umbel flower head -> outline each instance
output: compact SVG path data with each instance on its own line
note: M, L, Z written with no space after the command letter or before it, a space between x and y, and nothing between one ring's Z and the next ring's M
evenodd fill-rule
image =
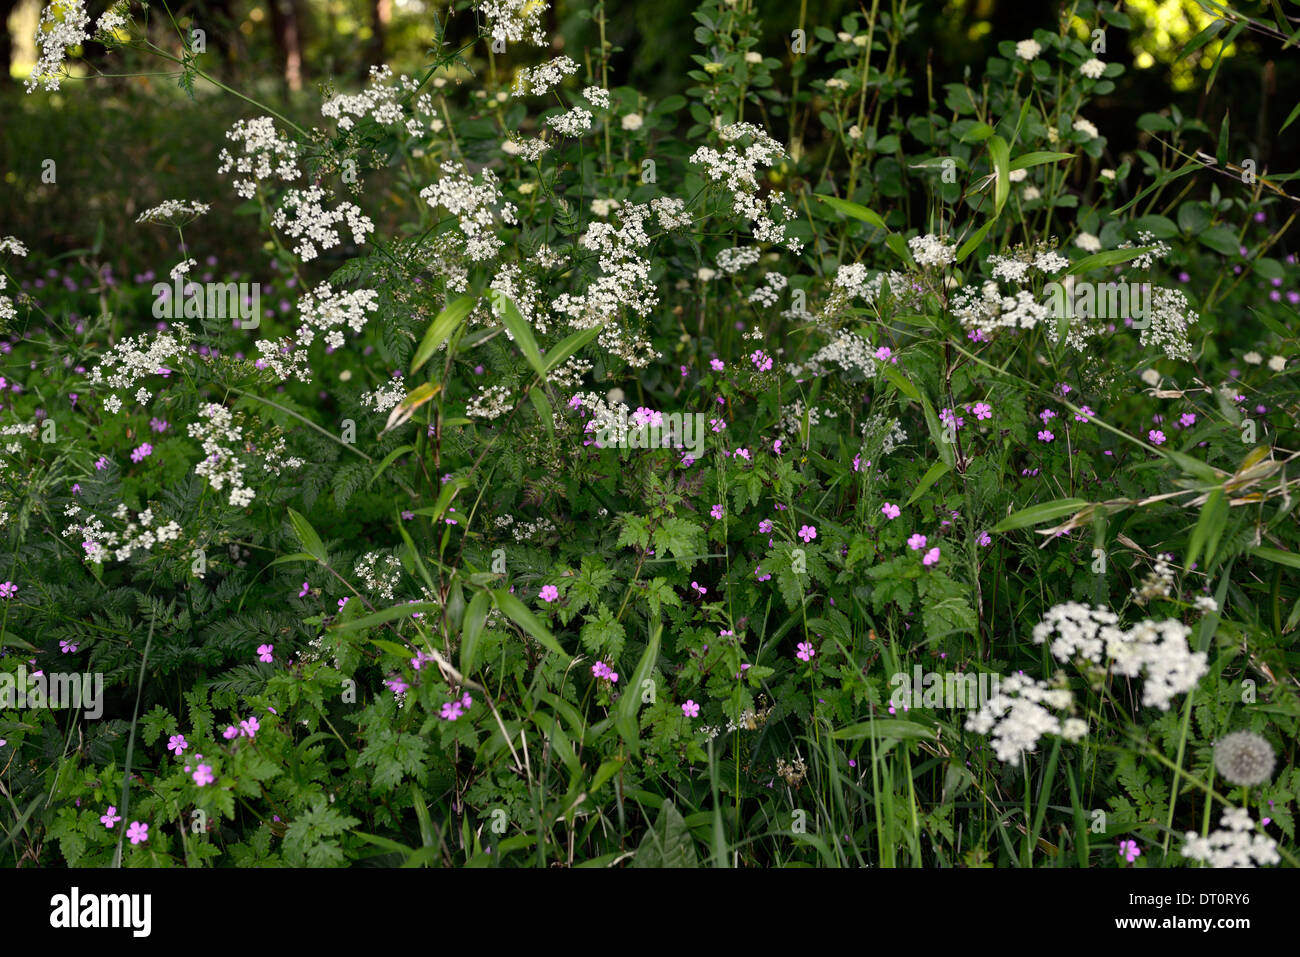
M1250 786L1265 783L1271 778L1275 764L1275 753L1268 741L1260 735L1249 731L1239 731L1227 735L1214 745L1214 761L1217 770L1226 780L1235 785Z

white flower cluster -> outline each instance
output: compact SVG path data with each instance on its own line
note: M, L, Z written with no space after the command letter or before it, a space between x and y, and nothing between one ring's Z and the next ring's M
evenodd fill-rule
M495 232L497 221L509 224L516 224L517 209L513 204L505 201L494 174L489 168L481 172L481 182L476 182L463 165L451 161L440 164L445 177L420 191L420 195L432 209L441 207L459 218L459 229L465 238L466 250L471 259L478 262L493 258L504 245Z
M573 75L578 69L578 64L567 56L560 56L536 67L523 69L516 75L512 91L516 95L530 95L542 96L561 83L565 76Z
M1136 258L1129 263L1133 268L1144 269L1149 269L1157 259L1165 259L1171 251L1171 247L1166 243L1157 240L1152 232L1139 230L1137 246L1148 247L1154 247ZM1126 240L1118 245L1117 249L1124 249L1135 248L1135 243Z
M342 241L337 226L343 222L351 230L353 242L360 245L365 243L367 234L374 231L374 224L355 204L344 202L334 209L327 209L322 205L327 195L319 186L311 185L304 190L294 189L289 191L272 217L271 224L291 238L299 241L293 250L305 264L318 256L317 245L322 249L331 249Z
M602 87L590 86L584 89L583 94L584 98L594 106L600 109L610 109L610 92Z
M329 283L321 283L313 292L306 294L299 300L298 308L302 322L296 333L298 346L305 348L313 344L317 330L324 333L326 345L337 350L345 343L342 327L346 325L355 333L361 333L368 319L366 314L377 310L378 293L372 290L362 290L334 293Z
M950 306L953 314L963 326L988 334L999 328L1013 328L1030 329L1049 317L1050 309L1048 304L1038 302L1032 292L1023 289L1010 296L1004 296L996 281L988 280L977 289L967 287L960 290L953 296Z
M401 561L392 554L382 555L383 563L379 562L382 554L378 551L372 551L367 553L358 560L354 568L354 575L361 579L366 587L373 593L387 600L393 600L395 587L401 579L402 569Z
M580 416L585 415L584 433L595 435L603 432L608 435L613 446L620 446L626 441L629 410L626 404L622 402L607 401L594 393L582 392L573 397L578 401L577 409Z
M1095 58L1091 58L1080 65L1079 72L1084 76L1090 79L1099 79L1104 73L1107 65L1102 61Z
M182 326L170 332L147 334L121 340L105 353L88 378L91 386L102 386L122 392L130 391L144 377L154 375L168 375L174 370L170 367L188 355L188 346L193 336ZM122 398L115 392L105 397L103 407L114 415L122 409ZM139 401L148 401L147 389L136 392L137 399L144 390L146 398Z
M381 414L388 412L399 404L407 394L403 376L397 375L370 391L363 393L360 398L361 404Z
M221 491L230 486L229 503L235 507L243 507L251 503L256 493L244 483L245 463L233 452L243 441L243 431L234 422L231 410L217 403L205 403L198 411L200 421L188 424L187 431L190 437L199 440L205 457L195 468L195 474L205 479L214 490Z
M490 292L499 294L513 302L522 318L539 333L545 334L549 328L546 311L539 303L540 293L535 279L522 273L521 267L513 262L502 266L489 285ZM497 296L488 295L486 304L481 302L472 315L473 319L479 323L490 324L498 321L496 306ZM513 341L514 337L507 328L506 336Z
M298 148L294 142L277 134L271 117L263 117L251 121L239 120L227 134L227 139L241 144L240 154L234 155L225 147L220 152L218 173L223 175L233 170L238 175L233 183L236 194L244 198L252 198L255 194L258 183L275 178L285 182L295 181L302 174L297 166Z
M1172 588L1175 578L1175 572L1172 564L1174 555L1167 553L1159 553L1152 568L1140 586L1132 589L1132 594L1137 604L1144 605L1152 598L1169 598L1172 594Z
M726 144L747 137L751 140L742 153L732 144L721 153L709 146L700 146L690 159L690 164L703 166L711 180L724 181L733 198L732 211L750 221L755 238L761 242L783 243L793 252L799 252L803 245L797 240L786 237L784 222L778 223L771 215L778 210L786 222L794 217L782 194L771 192L765 205L756 175L758 168L770 168L786 155L783 147L763 130L749 123L737 123L722 128L718 134Z
M494 521L495 528L508 529L517 543L531 542L542 534L557 532L555 524L549 518L541 518L533 522L523 521L517 522L512 516L505 515L497 517Z
M407 117L400 101L404 95L414 93L419 87L418 81L406 75L401 75L395 83L389 83L393 75L389 66L371 66L368 88L355 95L339 94L321 105L321 115L337 120L338 129L346 131L354 127L357 118L369 117L382 126L394 126L405 121L406 132L412 136L421 136L425 131L424 125L414 116ZM422 96L419 102L430 116L435 115L431 107L431 99Z
M60 87L66 51L70 48L79 46L90 38L87 29L90 19L82 0L53 0L42 12L34 39L41 54L26 83L26 92L31 93L38 85L47 91L58 91Z
M1194 831L1186 832L1186 842L1181 852L1185 858L1206 863L1215 868L1250 868L1275 864L1280 861L1275 841L1266 835L1258 833L1248 811L1243 808L1225 808L1220 821L1220 829L1202 837Z
M1199 315L1192 310L1185 294L1180 290L1158 286L1151 286L1151 313L1147 326L1140 331L1139 339L1142 346L1155 345L1161 347L1168 358L1185 360L1191 357L1191 345L1187 335L1188 326L1198 321Z
M550 5L544 0L475 0L473 8L485 18L490 35L495 43L520 43L526 39L535 46L545 46L548 41L542 28L542 20Z
M184 223L210 211L210 204L180 200L167 200L157 206L143 212L136 218L136 223L159 223L169 225L177 224L178 220Z
M1037 252L1031 251L1018 252L1008 256L991 255L986 261L996 279L1019 284L1025 281L1031 269L1036 269L1049 275L1053 274L1069 266L1069 261L1058 253L1048 250Z
M876 414L866 418L861 431L864 439L881 441L881 453L887 455L908 441L908 436L899 419L892 417L886 417L882 414Z
M547 118L545 122L563 136L572 137L578 137L591 130L593 118L591 112L581 107L575 106L565 113Z
M111 517L125 526L120 530L107 528L102 520L73 503L65 509L64 514L69 517L88 516L80 521L69 525L62 533L64 537L81 536L85 561L96 564L104 562L111 556L115 561L125 561L138 551L149 551L155 545L179 539L182 531L181 526L174 521L162 522L153 514L152 508L147 508L132 519L126 504L119 504Z
M104 34L106 39L116 31L128 25L129 21L129 3L125 0L116 0L99 18L96 23L96 35Z
M782 291L788 286L788 280L783 274L774 272L766 272L764 279L764 284L755 288L748 297L749 303L758 303L767 307L772 307L778 302Z
M778 427L780 432L791 437L798 437L802 435L803 425L805 414L805 405L801 399L795 399L788 408L784 410ZM833 410L814 405L806 409L806 414L810 431L820 423L823 415L827 418L837 418L836 414Z
M1168 710L1174 696L1192 691L1209 669L1205 652L1192 652L1187 641L1191 629L1175 620L1141 622L1126 630L1121 629L1114 614L1102 608L1089 608L1081 603L1069 602L1051 608L1032 632L1034 642L1041 645L1050 639L1049 649L1056 661L1082 660L1094 665L1108 667L1115 674L1131 678L1143 677L1143 705Z
M28 254L28 250L26 246L14 236L6 236L0 239L0 254L9 253L25 258Z
M479 418L491 421L508 412L511 407L509 390L505 386L499 385L492 385L484 388L467 403L466 415L472 418Z
M996 693L985 700L979 710L968 717L965 723L966 730L991 736L991 743L998 760L1018 767L1023 752L1035 749L1042 735L1055 734L1071 742L1081 740L1087 733L1087 723L1081 719L1067 716L1073 709L1073 696L1067 688L1051 688L1045 682L1016 674L999 679Z
M722 273L733 274L758 262L761 252L757 247L735 247L719 252L716 259L717 264Z
M875 374L876 363L869 345L865 339L855 333L843 330L832 342L818 350L808 361L807 369L818 377L825 374L827 364L834 365L846 372L857 372L868 379Z
M686 210L684 201L674 197L657 197L651 201L650 205L657 218L660 227L666 231L689 228L692 223L691 215Z
M909 238L908 246L917 264L922 268L938 268L956 261L956 249L946 238L931 234Z
M549 380L556 388L566 391L574 390L581 382L583 376L590 372L593 367L592 363L577 356L572 356L561 365L549 373Z

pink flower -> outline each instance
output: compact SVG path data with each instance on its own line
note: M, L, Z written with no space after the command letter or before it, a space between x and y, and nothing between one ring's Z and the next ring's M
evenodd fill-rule
M937 563L940 557L940 550L937 546L931 548L925 555L922 560L924 566L929 566Z
M911 550L921 550L927 545L927 537L918 533L914 533L908 540L907 544Z
M245 735L251 738L255 736L256 732L260 729L260 725L256 717L251 717L240 722L240 734Z
M774 525L772 521L768 519L764 519L759 522L758 527L758 531L763 534L769 534L773 531Z
M178 758L185 749L190 746L183 735L170 735L167 748L172 751Z
M1119 843L1119 853L1128 863L1132 863L1142 854L1135 840L1124 840Z
M810 642L800 642L797 646L797 650L796 657L801 661L809 662L815 654L815 650Z
M1161 445L1166 441L1166 437L1162 431L1158 430L1149 430L1148 435L1149 440L1155 445Z
M1040 430L1037 434L1037 438L1041 441L1050 443L1054 440L1055 436L1050 430Z
M1089 406L1083 405L1074 417L1076 421L1083 422L1088 422L1094 413Z
M211 783L215 780L211 766L204 764L200 764L192 775L195 784L201 787Z
M772 369L774 361L761 350L758 350L750 355L751 360L757 369L764 372Z
M309 591L309 583L305 580L302 585L301 589L298 594L298 597L303 597L307 595Z
M137 463L152 454L153 450L152 444L144 443L133 450L130 457L132 461Z
M977 544L982 547L986 547L992 543L991 537L987 531L981 531L977 539Z
M809 543L817 537L817 530L815 526L804 525L799 530L798 535L805 543Z
M887 519L892 520L898 518L901 513L901 508L895 504L889 503L885 503L881 510Z
M553 585L546 585L541 588L539 596L544 602L551 603L558 599L559 595L558 588Z
M133 845L148 841L148 825L134 820L129 826L127 832L127 837Z
M714 504L709 512L714 519L721 519L724 514L724 507L720 504Z
M460 702L463 709L467 710L472 706L473 700L470 694L467 692L462 695Z
M463 713L463 708L460 701L453 701L442 704L440 715L444 720L453 721L457 720Z
M897 365L897 357L893 355L891 347L882 346L877 349L874 354L875 358L880 361L887 361Z
M17 590L17 586L12 583L12 581L6 581L0 584L0 598L8 599L14 596Z
M1193 413L1183 413L1180 417L1180 423L1185 429L1195 424L1197 416Z
M104 470L108 464L106 457L101 456L95 461L94 466L97 471Z
M223 737L228 740L232 739L238 736L239 732L233 725L227 727L223 733Z
M396 675L387 679L383 683L396 695L402 695L410 688L409 684L405 682L403 678Z
M100 817L101 823L108 829L112 829L115 823L121 820L121 816L115 813L117 810L115 806L109 806L106 813Z
M713 371L721 371L725 368L725 364L720 359L715 358L710 361L710 366Z
M273 645L267 644L263 644L258 646L257 650L259 661L269 663L273 661Z
M707 593L707 588L699 585L697 581L691 581L691 588L697 592L701 597Z
M988 403L980 402L975 404L972 410L977 420L982 420L992 418L992 408Z
M66 640L60 640L59 644L61 653L67 654L74 653L78 650L78 646L75 642Z
M693 718L698 716L700 711L699 705L692 700L689 700L681 706L684 715L688 718Z

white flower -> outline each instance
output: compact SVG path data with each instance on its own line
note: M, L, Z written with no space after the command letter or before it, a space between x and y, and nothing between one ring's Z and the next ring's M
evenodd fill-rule
M313 185L304 190L294 189L289 191L272 217L272 226L283 231L286 235L299 241L293 250L305 263L317 258L318 248L329 249L341 243L340 233L335 227L344 222L351 232L353 241L359 245L364 244L367 235L375 230L374 223L355 205L346 201L333 209L327 209L322 205L326 195L320 187Z
M1102 247L1099 239L1092 234L1085 232L1080 232L1075 239L1075 245L1087 252L1092 253L1099 252Z
M638 113L630 113L623 116L621 120L622 129L629 131L635 131L641 129L643 122L643 117Z
M549 117L545 122L563 136L576 137L591 130L592 124L592 114L584 108L574 107L566 113L556 116Z
M1101 77L1105 71L1107 65L1098 59L1092 58L1082 64L1079 68L1079 72L1084 76L1091 79L1097 79Z
M610 95L609 91L603 88L595 86L590 86L585 89L583 94L586 99L594 106L601 109L608 109L610 106Z
M1221 818L1220 829L1202 838L1194 831L1186 832L1186 843L1181 852L1186 859L1204 862L1215 868L1250 868L1278 863L1280 859L1274 839L1255 831L1255 825L1247 810L1240 808L1226 808Z
M1028 170L1024 168L1020 169L1012 170L1008 172L1008 178L1010 182L1020 182L1026 179L1028 175Z
M1280 355L1275 355L1269 359L1268 364L1269 369L1276 372L1282 372L1286 365L1286 358Z
M609 216L620 204L617 199L609 198L605 199L596 199L591 202L591 210L594 215L604 218Z
M183 225L199 215L203 215L210 211L210 205L202 203L179 200L167 200L159 205L143 212L136 218L136 223L161 223L169 225Z
M431 208L443 207L459 218L458 226L464 238L466 254L476 262L493 258L505 244L495 233L497 221L515 225L517 212L515 205L505 201L492 170L484 169L480 175L481 182L475 182L463 165L449 161L440 165L445 177L420 191L420 195Z
M56 91L60 89L64 61L67 49L81 45L90 38L86 31L89 24L89 16L85 9L83 0L54 0L42 11L35 36L36 45L41 54L26 83L26 92L31 93L39 84L47 91Z
M914 237L908 241L908 245L917 264L923 268L932 267L939 267L956 261L956 250L947 239L931 234Z
M1042 49L1041 45L1036 41L1032 39L1028 39L1017 42L1015 52L1020 59L1028 61L1035 59L1041 53Z
M1098 138L1099 132L1096 126L1084 118L1078 116L1072 125L1073 130L1086 133L1090 138L1094 139Z
M1259 365L1264 361L1262 356L1259 352L1251 351L1243 355L1243 361L1248 364L1253 365Z
M472 7L484 16L491 39L502 44L523 42L525 38L534 46L546 46L547 38L542 28L542 20L550 5L546 0L475 0Z
M1194 607L1198 610L1204 613L1212 613L1218 611L1218 606L1217 602L1213 597L1207 596L1198 596L1194 602Z
M530 93L537 96L542 96L561 83L564 77L576 73L579 65L568 56L560 56L534 68L521 70L517 76L513 88L515 95Z
M288 182L297 179L301 174L297 166L298 148L295 143L278 135L269 116L250 121L238 120L227 134L227 139L243 144L239 155L234 155L224 148L220 151L218 174L224 174L232 171L245 178L236 178L233 182L236 194L244 198L253 198L258 183L273 178Z
M1148 368L1140 374L1141 379L1148 385L1154 387L1158 385L1161 379L1160 373L1154 369Z
M759 52L750 51L745 54L744 58L747 63L754 64L760 64L763 60L762 56Z
M1035 200L1041 197L1041 192L1037 187L1031 184L1031 185L1025 187L1022 193L1023 199L1027 202Z
M1101 178L1111 181L1116 180L1116 170L1107 168L1099 171Z

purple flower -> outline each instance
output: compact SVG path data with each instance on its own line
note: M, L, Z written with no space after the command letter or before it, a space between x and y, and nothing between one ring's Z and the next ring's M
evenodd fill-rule
M924 566L929 566L937 563L940 557L940 548L936 546L931 548L925 555L922 560Z
M170 735L167 748L172 751L178 758L185 749L190 746L183 735Z
M725 368L725 364L720 360L714 357L710 362L710 366L713 371L721 371Z
M927 537L918 533L915 533L909 537L907 544L911 550L920 550L926 547L927 541Z
M688 699L681 707L684 715L688 718L693 718L698 716L700 711L699 705L692 700Z
M1082 422L1086 422L1090 421L1090 417L1094 414L1088 405L1083 405L1074 417L1076 421Z
M215 780L211 766L204 764L200 764L194 772L192 776L195 784L201 787L211 783Z
M117 810L115 806L109 806L106 813L100 817L101 823L108 829L112 829L115 823L121 820L121 816L116 813Z
M107 468L108 463L106 457L101 456L95 461L94 466L97 471L101 471Z
M773 360L761 350L756 350L750 357L752 362L758 370L763 372L771 370L773 366Z
M1156 445L1162 445L1166 440L1166 436L1161 430L1149 430L1148 437L1151 442Z
M544 601L548 603L554 602L559 596L558 588L553 585L547 585L542 587L539 597Z
M1050 443L1054 440L1055 436L1050 430L1040 430L1037 434L1037 438L1041 441Z
M150 426L153 431L160 433L165 432L169 427L169 423L155 417L150 419Z
M763 534L769 534L773 531L774 525L772 521L768 519L764 519L759 522L758 527L758 531Z
M1119 853L1128 863L1132 863L1142 854L1135 840L1124 840L1119 843Z
M981 531L977 539L977 544L982 547L986 547L992 543L991 537L987 531Z
M142 823L134 820L129 826L127 832L127 837L133 845L148 841L148 824Z
M980 402L975 404L971 411L975 415L977 420L984 420L992 417L992 408L988 403Z
M463 713L463 708L460 701L453 701L442 704L440 715L444 720L453 721L457 720Z
M1196 421L1196 415L1193 413L1183 413L1180 417L1180 425L1185 428L1191 427Z
M60 640L59 643L61 653L67 654L74 653L78 650L78 646L74 641L64 640Z
M882 507L881 511L888 520L893 520L898 518L901 514L901 508L895 504L886 502Z
M151 444L147 443L143 443L134 450L133 450L130 457L133 462L139 463L145 458L152 454L153 448Z
M724 514L724 507L720 504L714 504L710 511L712 518L717 519L721 519Z
M258 645L257 652L259 660L264 663L269 663L273 661L273 645L267 644Z
M14 596L17 590L17 586L12 583L12 581L6 581L0 584L0 598L8 599Z
M251 717L240 722L240 734L245 735L251 738L255 736L256 732L260 729L260 725L256 717Z
M817 537L817 530L815 526L804 525L799 530L798 535L805 543L809 543Z
M307 595L309 591L309 585L307 581L304 581L302 585L301 589L298 594L298 597L303 597Z
M801 661L809 662L815 654L815 650L810 642L800 642L797 646L797 650L796 657Z

